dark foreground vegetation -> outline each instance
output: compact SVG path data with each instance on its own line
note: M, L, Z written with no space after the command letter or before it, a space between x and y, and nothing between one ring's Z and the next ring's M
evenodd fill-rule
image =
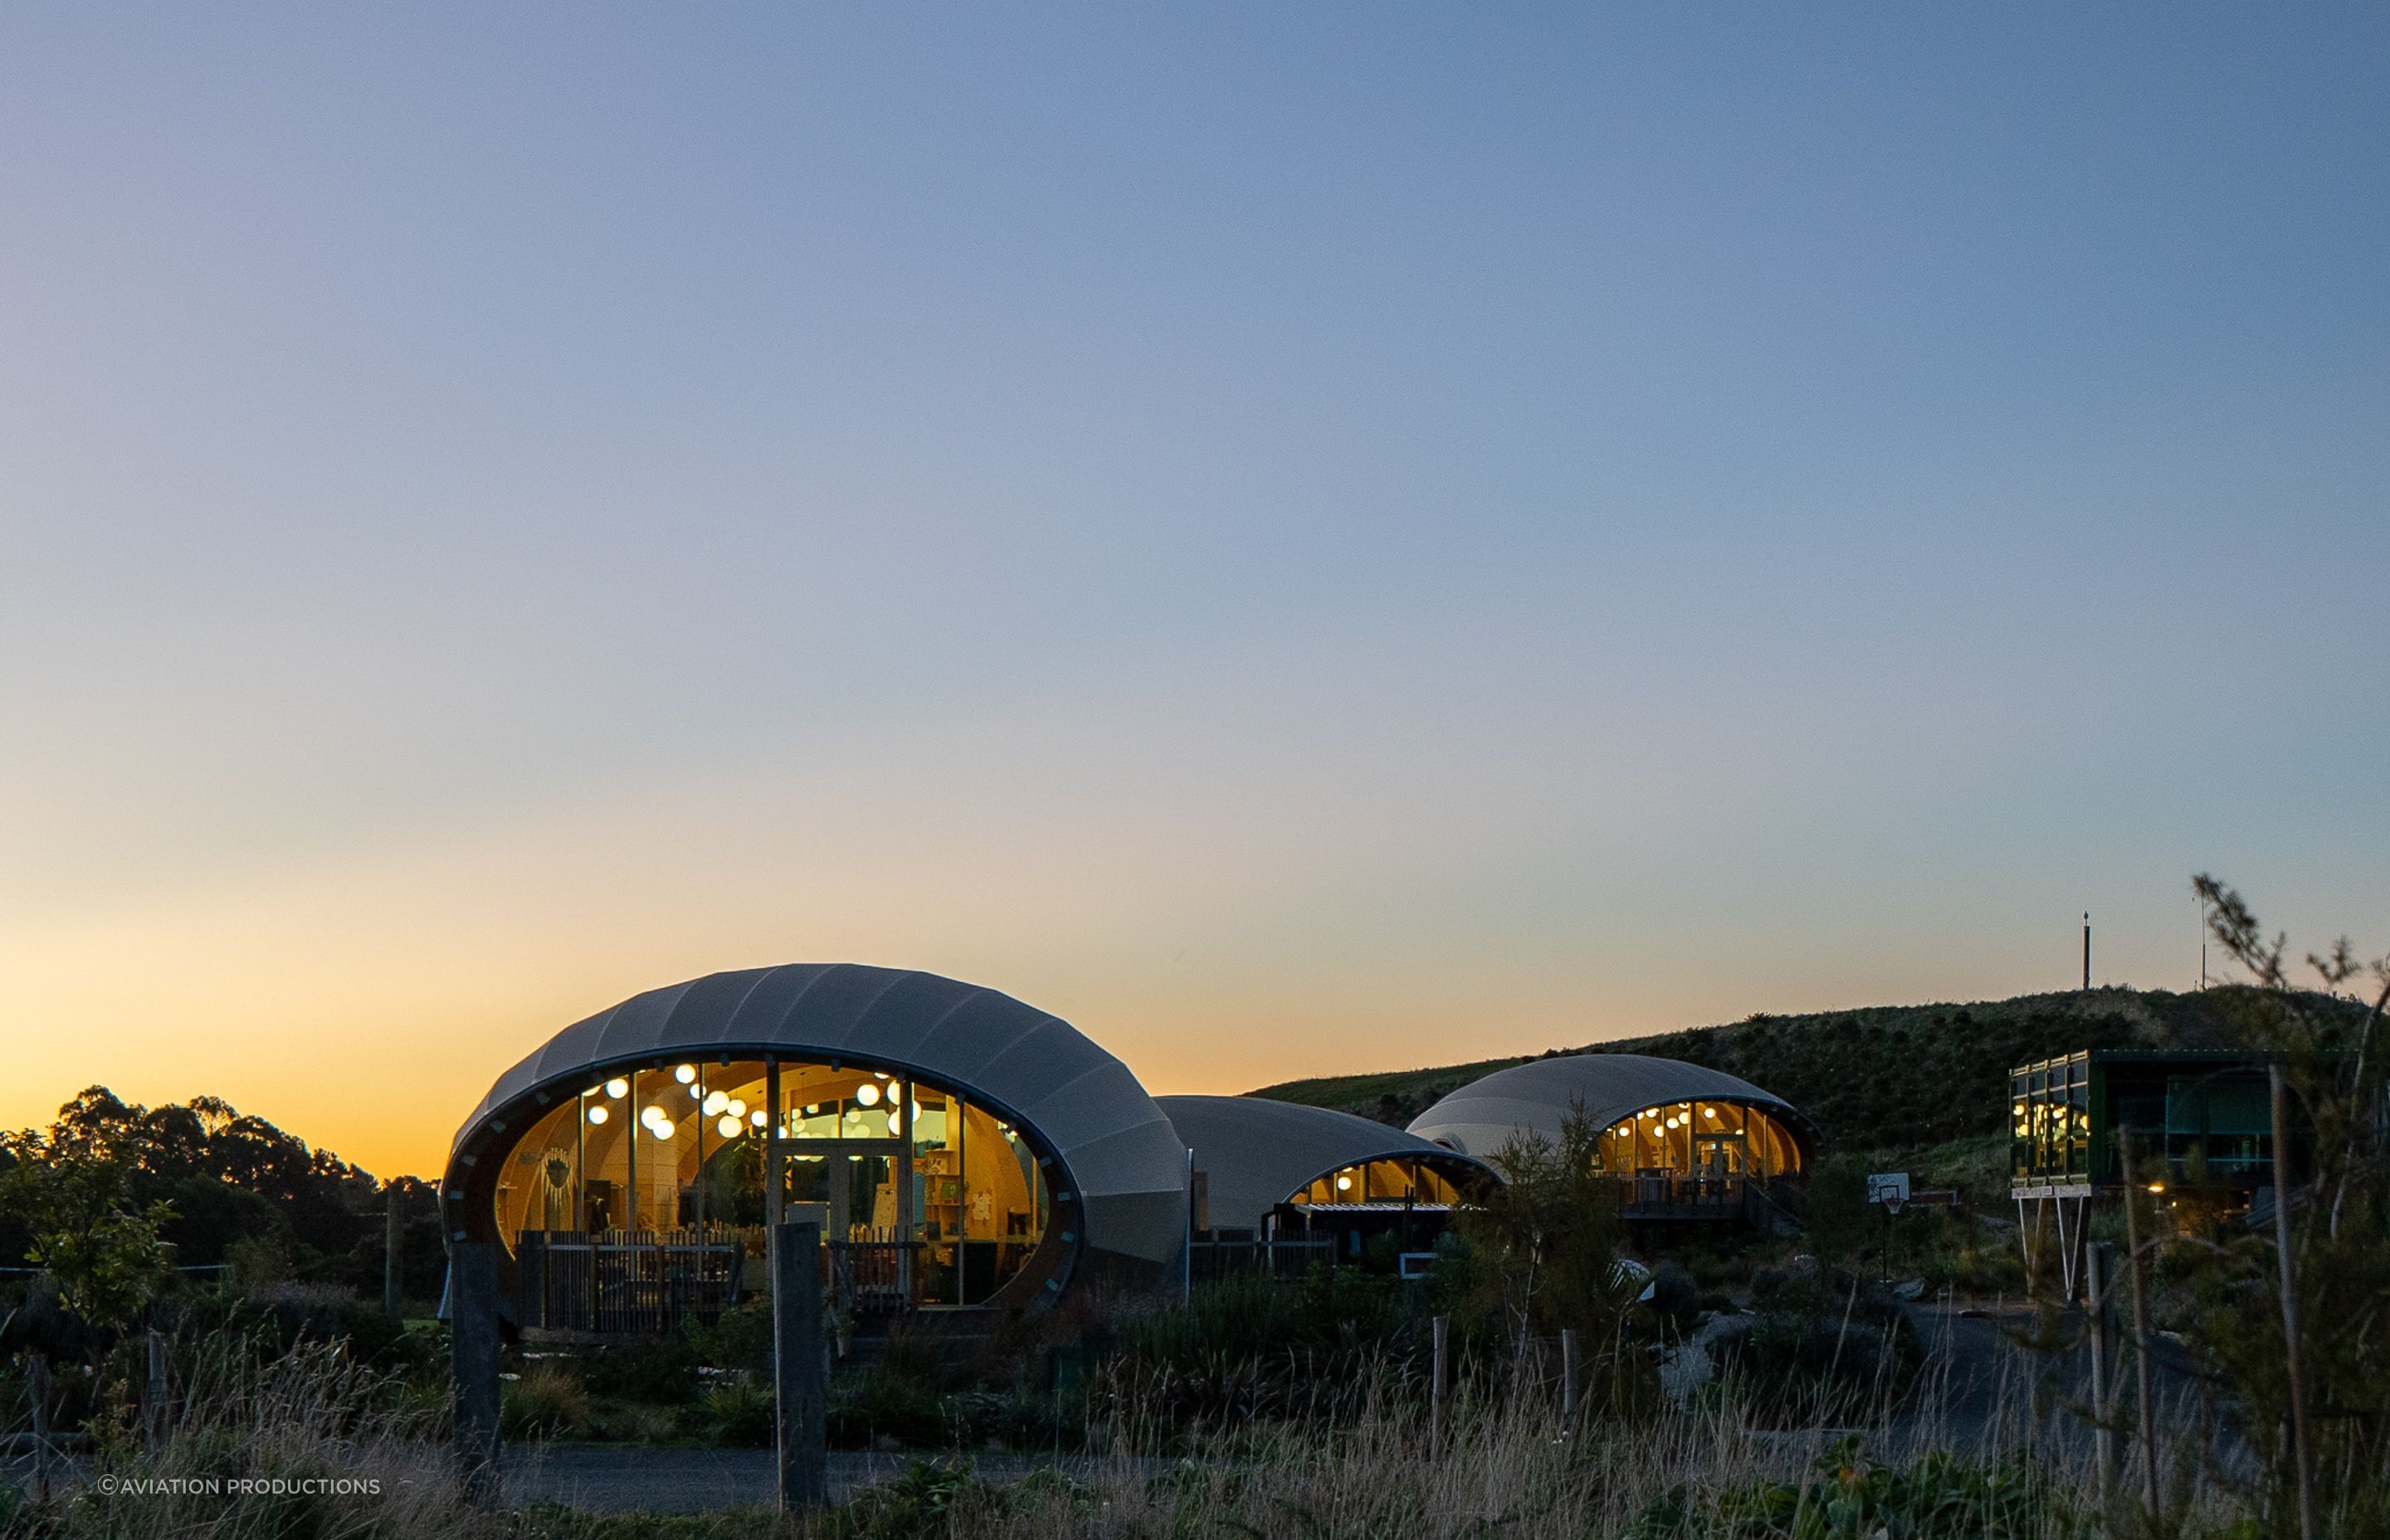
M2218 932L2255 982L2201 1003L2233 1038L2280 1050L2316 1147L2289 1216L2291 1288L2272 1223L2166 1211L2147 1196L2094 1225L2142 1275L2101 1394L2085 1378L2087 1315L2022 1267L2013 1229L1996 1210L1959 1207L1887 1221L1863 1200L1864 1155L1832 1154L1812 1175L1800 1236L1629 1233L1592 1185L1589 1124L1501 1152L1508 1185L1456 1220L1427 1278L1398 1278L1385 1257L1287 1278L1232 1277L1181 1297L1077 1294L1058 1310L965 1340L919 1321L880 1341L847 1338L829 1389L832 1447L917 1454L900 1476L800 1518L732 1508L685 1520L469 1503L446 1458L445 1329L427 1317L439 1253L423 1237L401 1320L380 1309L379 1241L389 1188L324 1153L212 1103L150 1111L87 1092L49 1129L7 1139L0 1213L16 1274L0 1275L0 1433L18 1456L0 1489L0 1535L765 1536L1446 1536L1758 1537L2390 1536L2390 1162L2382 1125L2381 964L2362 1007L2288 987L2282 953L2228 891L2214 889ZM764 1447L771 1437L768 1321L752 1306L657 1341L595 1348L516 1344L505 1362L503 1428L508 1443ZM35 1360L50 1382L43 1408L68 1457L44 1496L25 1479ZM1971 1320L2007 1377L1960 1385L1951 1334L1971 1302L1992 1307L1998 1328ZM1915 1152L1964 1176L1998 1142L1964 1132ZM1022 1481L990 1482L973 1465L997 1454L1067 1457ZM1449 1380L1440 1401L1430 1372L1435 1320L1449 1324ZM2332 989L2359 978L2345 950L2314 960ZM148 1391L151 1334L163 1346L168 1397Z

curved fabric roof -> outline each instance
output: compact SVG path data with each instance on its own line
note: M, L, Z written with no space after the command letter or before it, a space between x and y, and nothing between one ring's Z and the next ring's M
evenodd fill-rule
M1446 1096L1409 1124L1410 1133L1481 1159L1490 1156L1520 1130L1559 1140L1564 1118L1578 1098L1597 1125L1607 1126L1644 1109L1664 1103L1698 1099L1751 1103L1780 1116L1805 1143L1811 1131L1807 1118L1787 1101L1737 1076L1679 1060L1629 1054L1591 1053L1536 1059L1485 1076Z
M1343 1167L1370 1160L1429 1157L1449 1165L1464 1163L1454 1152L1399 1129L1341 1111L1257 1097L1217 1096L1170 1096L1157 1098L1183 1143L1193 1151L1195 1168L1204 1174L1210 1223L1223 1228L1257 1228L1267 1212L1313 1180Z
M982 1102L1045 1138L1069 1172L1055 1187L1080 1195L1089 1246L1150 1261L1165 1261L1179 1251L1185 1211L1185 1151L1169 1121L1124 1065L1068 1023L997 991L924 972L847 964L794 964L715 974L644 993L565 1029L499 1078L457 1135L451 1159L506 1106L551 1083L579 1084L608 1065L661 1056L769 1053L787 1058L846 1060L911 1072Z

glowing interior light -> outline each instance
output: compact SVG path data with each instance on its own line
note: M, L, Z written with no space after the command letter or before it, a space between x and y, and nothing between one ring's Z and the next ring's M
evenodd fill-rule
M744 1117L748 1110L746 1102L739 1098L730 1098L726 1105L729 1114L734 1117Z
M1718 1121L1719 1115L1715 1108L1703 1108L1704 1115L1713 1121Z
M900 1111L892 1110L889 1115L889 1130L892 1136L901 1134L903 1130L903 1117Z
M804 1113L809 1116L818 1115L819 1110L818 1104L807 1104L804 1108Z
M720 1113L728 1106L729 1097L723 1092L716 1090L705 1097L702 1103L702 1111L710 1117Z
M775 1136L781 1139L786 1139L790 1136L786 1127L776 1127Z
M880 1099L880 1088L874 1084L867 1083L860 1085L856 1090L854 1098L861 1106L869 1107L876 1105Z
M2162 1193L2165 1189L2164 1183L2152 1183L2148 1186L2148 1190L2152 1193Z
M736 1137L741 1131L743 1126L738 1118L726 1115L720 1119L716 1125L718 1133L725 1138Z
M752 1125L758 1128L765 1126L769 1121L765 1112L759 1109L748 1114L749 1121Z
M627 1080L618 1077L608 1080L604 1086L605 1095L610 1098L620 1099L627 1094L629 1088Z
M691 1099L700 1099L705 1094L702 1087L695 1084L691 1084L687 1087L687 1093Z
M874 1076L875 1080L885 1082L890 1078L888 1072L875 1072Z
M587 1121L593 1124L603 1124L608 1119L608 1110L602 1105L590 1107L587 1110Z
M889 1102L893 1105L903 1102L903 1088L901 1084L892 1083L886 1088L886 1096Z
M685 1063L676 1067L674 1072L675 1080L684 1084L690 1084L697 1077L697 1071L693 1065Z
M1352 1180L1350 1175L1340 1175L1335 1178L1335 1186L1339 1191L1349 1191L1352 1186Z
M675 1136L674 1126L668 1122L661 1122L649 1125L653 1136L661 1141L668 1141Z

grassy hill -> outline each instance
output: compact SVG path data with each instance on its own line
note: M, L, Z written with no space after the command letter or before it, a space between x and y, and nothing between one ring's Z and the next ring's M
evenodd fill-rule
M2114 988L2023 996L1998 1002L1869 1007L1792 1016L1754 1015L1742 1022L1546 1051L1540 1058L1576 1053L1628 1052L1684 1059L1737 1074L1792 1102L1818 1121L1830 1145L1847 1150L1923 1146L2000 1134L2006 1125L2007 1073L2011 1066L2086 1047L2235 1047L2250 1042L2253 992L2229 987L2191 994ZM1528 1060L1522 1057L1407 1071L1299 1080L1260 1088L1250 1095L1347 1110L1400 1126L1440 1097L1486 1073Z

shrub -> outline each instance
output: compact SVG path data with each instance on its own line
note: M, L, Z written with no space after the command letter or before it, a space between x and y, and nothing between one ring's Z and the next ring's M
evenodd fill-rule
M726 1379L707 1387L687 1419L698 1435L715 1444L733 1447L766 1447L775 1444L776 1402L769 1388L745 1378Z
M979 1525L1019 1516L1023 1508L1035 1508L1041 1520L1050 1520L1057 1508L1075 1516L1094 1510L1098 1501L1094 1490L1050 1468L1037 1469L1016 1482L999 1485L983 1481L969 1463L948 1464L916 1459L897 1478L866 1488L836 1513L829 1529L836 1540L915 1540L921 1535L963 1534Z
M1838 1540L1887 1535L1921 1540L2049 1540L2093 1534L2094 1526L2043 1465L2014 1457L1989 1463L1966 1463L1945 1450L1929 1453L1906 1469L1870 1462L1855 1436L1843 1439L1818 1460L1808 1477L1795 1482L1767 1480L1706 1491L1680 1485L1648 1505L1628 1532L1628 1540Z
M753 1373L768 1373L773 1361L774 1337L770 1302L768 1295L722 1311L712 1324L691 1315L684 1320L681 1329L698 1361L719 1369Z
M832 1379L826 1411L827 1432L831 1443L846 1447L868 1447L882 1439L915 1447L938 1447L945 1443L946 1424L935 1390L919 1380L876 1367L854 1375Z
M501 1429L504 1437L510 1440L537 1439L572 1436L587 1431L592 1414L589 1396L578 1375L570 1367L551 1362L540 1362L531 1367L520 1378L502 1385Z
M698 1393L698 1354L685 1338L675 1335L602 1346L592 1350L583 1358L582 1375L592 1394L660 1405L684 1405L695 1400Z

